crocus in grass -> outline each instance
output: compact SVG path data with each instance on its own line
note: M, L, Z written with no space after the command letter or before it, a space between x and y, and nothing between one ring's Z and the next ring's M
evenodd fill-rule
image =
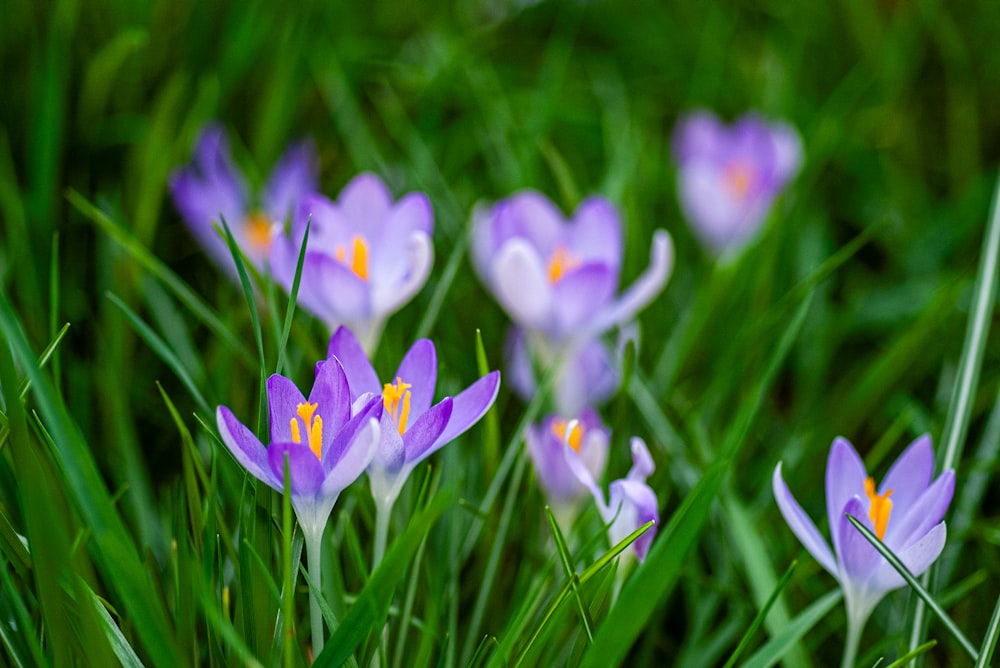
M536 475L555 517L563 530L568 531L578 511L580 501L589 491L588 487L578 479L569 465L564 450L568 421L557 415L549 415L540 424L528 426L525 436L528 453L533 463ZM580 413L575 430L570 433L569 445L577 452L581 462L594 480L602 478L607 461L609 441L609 433L594 410L586 409Z
M352 396L343 367L335 358L318 363L314 384L307 401L292 381L275 373L269 378L266 385L270 423L270 445L266 446L223 405L217 408L217 424L222 440L238 462L252 475L277 491L284 490L284 464L287 458L291 502L304 536L311 577L318 590L321 571L319 564L322 534L334 505L341 492L365 471L378 449L383 405L380 396L360 395L352 407ZM322 619L318 602L310 590L313 648L317 655L323 646Z
M381 395L384 408L381 418L380 443L368 468L368 474L377 514L375 561L379 561L384 550L389 516L393 505L410 473L420 462L463 433L479 420L494 402L499 388L499 372L494 371L482 377L462 392L433 404L437 369L436 351L433 343L426 339L417 340L405 355L389 382L381 383L359 341L349 329L342 326L332 335L328 354L342 362L349 383L351 396L357 398L369 393Z
M517 325L507 354L515 389L527 397L535 392L535 380L532 359L548 371L560 359L556 374L555 399L559 413L573 416L587 406L598 405L614 392L617 377L607 349L598 337L612 327L625 325L660 292L670 274L673 249L667 232L660 230L653 234L649 268L621 295L617 294L623 251L621 219L615 207L604 197L591 197L583 201L569 221L544 195L533 191L523 191L490 207L478 207L473 219L472 259L479 276Z
M871 612L886 593L904 585L904 580L847 519L849 514L866 524L915 575L923 573L941 553L946 540L946 527L942 519L951 501L954 489L954 470L948 469L933 480L934 460L930 436L924 435L913 442L893 464L879 486L867 473L861 459L847 439L837 438L831 447L826 470L826 504L833 542L833 551L792 495L782 477L781 462L776 466L773 476L773 491L781 513L803 545L840 584L844 592L848 618L848 640L845 651L845 665L852 664L862 628Z
M563 453L570 470L592 495L603 520L608 526L609 543L614 546L651 519L654 523L659 521L658 502L655 493L645 481L655 469L652 458L644 441L636 436L631 439L633 465L625 478L613 481L609 487L609 496L607 500L587 465L578 446L586 434L579 433L583 428L579 421L571 421L566 427L563 443ZM655 523L632 544L632 551L624 554L634 554L641 563L644 559L656 533Z
M170 187L175 204L193 235L216 263L235 278L238 272L225 239L214 227L224 217L238 246L246 257L258 270L263 271L275 237L301 197L317 189L318 161L313 143L307 141L291 146L279 160L257 199L252 198L243 176L233 163L224 130L220 125L211 124L200 133L191 164L174 172L170 179Z
M419 192L407 194L396 203L380 177L365 173L354 178L341 192L336 203L319 194L304 198L296 210L289 235L276 238L271 258L273 275L287 290L291 290L307 222L311 222L297 301L311 313L325 322L332 332L340 325L351 327L369 353L375 349L386 318L407 303L427 281L433 262L433 212L427 196Z
M681 206L695 234L716 254L740 247L755 235L770 212L775 199L799 170L802 160L801 140L793 127L783 122L767 122L752 114L742 117L731 127L724 126L711 112L697 111L678 121L673 140L673 151L678 164L678 187Z

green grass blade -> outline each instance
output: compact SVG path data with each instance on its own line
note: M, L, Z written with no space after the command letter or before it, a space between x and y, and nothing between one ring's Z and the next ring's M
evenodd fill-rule
M978 659L978 653L975 648L954 622L895 554L870 530L862 523L847 513L847 518L900 575L920 598L935 614L974 661Z
M1000 597L998 597L991 619L982 644L978 653L979 655L974 668L986 668L990 663L997 641L1000 636Z
M780 594L789 581L797 565L797 561L793 561L778 582L767 600L761 608L742 638L734 651L725 664L723 668L730 668L735 665L737 660L749 644L754 635L761 625L771 608L773 604L777 601Z
M928 652L937 645L937 640L931 640L908 652L891 663L885 668L902 668L918 657Z
M376 569L322 652L313 664L314 668L340 667L367 637L381 633L395 587L423 537L445 509L454 504L450 493L439 493L424 510L412 519L403 533L396 538L382 561Z
M782 632L773 637L744 664L741 668L769 668L779 662L787 651L807 633L839 603L843 596L842 591L838 588L815 602L795 618L791 622Z
M144 668L144 665L109 613L104 604L84 580L80 580L84 593L89 596L105 631L113 652L124 668Z
M571 589L589 642L593 643L593 622L590 616L587 604L583 599L578 576L573 567L569 549L550 508L546 506L545 510L557 547L561 562L571 585Z
M297 260L293 282L278 345L276 369L275 373L282 374L285 361L285 353L297 304L297 297L300 285L303 266L311 228L312 214L307 219L302 243Z

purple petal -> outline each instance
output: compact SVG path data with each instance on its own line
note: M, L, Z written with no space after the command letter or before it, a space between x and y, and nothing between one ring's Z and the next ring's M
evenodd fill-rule
M432 404L436 383L437 359L434 345L429 339L420 339L411 346L401 362L391 382L395 384L397 377L411 385L410 390L411 397L409 418L411 422L416 420L428 410Z
M591 493L603 517L608 512L608 507L604 500L603 493L597 485L592 473L584 463L579 454L568 444L567 439L563 438L563 456L572 473ZM565 433L570 435L577 422L573 420L566 425Z
M919 539L942 519L953 497L955 478L954 470L948 469L912 504L908 507L896 501L894 493L892 497L893 505L885 538L885 542L895 551L904 550Z
M368 467L376 453L380 438L379 418L370 416L360 421L359 427L355 429L337 464L328 471L321 489L323 496L338 495L344 489L360 477Z
M337 326L343 322L365 321L370 315L370 297L368 284L357 276L348 268L331 257L309 251L304 260L298 300L317 317L324 321L328 326ZM286 289L290 290L295 267L293 262L275 269L275 274Z
M557 375L554 394L554 400L560 413L573 416L587 407L600 405L613 395L620 382L619 376L604 344L599 340L595 339L584 344L567 358Z
M683 163L695 156L715 155L718 151L726 130L715 115L707 111L701 110L692 113L680 119L677 124L673 136L673 151L677 160L683 168Z
M839 577L837 564L833 554L813 522L803 510L789 490L781 475L782 464L779 462L775 469L772 479L772 486L775 499L786 522L803 545L823 567L836 578Z
M524 240L544 257L550 256L558 242L563 241L565 223L562 214L547 197L536 191L526 190L521 191L498 203L493 210L493 227L494 241L498 249L512 239L519 238Z
M315 145L310 139L288 148L272 171L264 190L262 200L269 216L274 220L280 223L293 213L295 206L302 197L318 189L317 178L319 166Z
M849 514L857 519L874 531L873 527L868 517L868 510L865 502L858 497L852 497L847 503L843 509L837 528L840 543L838 555L844 576L855 582L862 582L868 579L883 560L879 553L846 517Z
M828 516L836 554L843 555L843 550L839 543L840 539L840 527L843 520L843 510L852 497L867 498L864 487L864 482L867 476L863 463L851 444L845 439L839 437L833 442L828 459L826 473L826 493ZM861 514L867 518L867 510Z
M609 492L611 499L610 509L618 515L609 529L610 538L613 543L618 543L642 525L650 521L659 522L658 502L652 489L644 483L625 479L612 482ZM643 561L657 532L655 523L632 544L639 562Z
M505 341L505 359L507 363L507 372L508 384L525 401L529 400L534 396L537 386L530 351L528 347L527 338L523 329L514 324L510 329Z
M319 460L310 448L306 444L292 443L274 443L267 450L268 461L275 480L279 482L278 491L283 490L284 470L284 459L287 453L291 486L291 493L296 496L313 496L320 488L323 481L323 471Z
M800 169L803 159L803 152L801 139L794 127L785 122L771 123L771 136L774 146L774 156L773 177L778 188L784 187L787 183Z
M632 437L630 442L633 461L633 465L628 474L628 479L641 482L651 475L655 469L655 465L647 447L644 441L638 437Z
M503 245L493 261L491 282L495 289L497 299L509 314L517 323L529 328L546 330L552 327L553 295L543 262L536 249L529 242L522 238L515 238Z
M392 196L385 184L379 177L371 173L362 173L350 181L341 191L338 197L337 204L347 218L356 223L364 223L370 234L372 227L372 221L381 221L389 212L392 202Z
M539 425L529 425L525 432L525 442L537 477L548 498L553 501L569 502L579 497L587 491L569 469L563 451L563 442L553 433L552 426L558 416L550 415Z
M294 280L301 244L301 236L297 242L284 235L275 239L272 245L269 264L271 272L276 281L290 294ZM324 256L308 251L303 263L302 275L296 300L297 305L317 317L321 317L327 312L327 301L314 269L309 267L315 264L315 258ZM312 247L312 237L310 237L310 247Z
M893 464L879 486L878 493L883 496L888 490L892 490L893 512L907 512L928 487L932 478L934 467L934 457L930 435L925 434L912 442Z
M360 409L357 414L348 421L340 431L335 434L333 439L323 452L322 467L325 475L329 475L332 470L339 465L341 460L345 457L360 432L366 428L370 420L380 420L383 412L383 401L380 395L370 398L367 404Z
M403 434L403 438L406 455L406 465L412 466L420 462L445 444L439 437L447 425L453 411L453 400L449 397L432 407L416 420Z
M296 417L298 405L304 403L305 399L293 381L281 375L275 374L268 378L266 385L269 415L271 442L292 442L292 435L290 421Z
M412 233L418 231L430 236L433 229L433 211L430 201L424 193L417 192L408 194L393 206L375 233L370 236L371 250L370 258L372 275L389 284L396 284L403 280L408 268L405 261L408 241Z
M368 358L357 339L348 327L341 326L335 332L331 338L328 349L328 356L337 358L340 362L346 375L351 392L352 399L356 399L363 393L381 394L382 386Z
M612 267L604 264L593 263L584 265L566 274L552 286L553 303L558 331L565 336L571 335L581 327L586 325L613 296L617 286L618 274Z
M603 197L589 197L580 204L573 218L572 228L569 234L568 246L573 253L577 254L587 263L594 262L607 265L615 275L616 283L612 288L617 288L617 275L621 265L622 255L622 226L618 211L612 203Z
M425 284L433 267L434 254L430 236L422 231L412 231L406 239L405 254L398 259L401 268L405 270L401 276L395 277L372 274L372 302L375 313L379 315L388 315L396 311L412 299Z
M945 545L947 533L945 522L940 522L929 531L925 536L902 551L895 553L911 573L916 576L921 575L940 555ZM903 586L905 582L895 569L888 562L884 562L876 573L871 585L872 589L887 591Z
M452 399L452 410L446 426L435 442L433 448L436 449L453 440L462 434L480 419L492 405L497 396L500 382L500 371L494 371L482 377Z
M228 408L220 405L217 409L217 424L222 440L234 457L251 475L272 487L278 489L277 482L271 474L267 461L267 453L265 448L249 429L239 422Z
M326 450L333 437L351 417L351 396L346 375L339 361L335 358L319 364L313 387L308 401L317 405L317 412L323 419L324 449Z
M473 266L480 279L489 289L493 290L491 279L491 271L492 261L499 247L493 232L493 226L496 208L480 203L475 206L472 216L472 231L469 250Z
M387 411L383 411L380 422L380 442L371 465L391 474L398 472L406 462L406 453L403 439L399 432L397 423Z

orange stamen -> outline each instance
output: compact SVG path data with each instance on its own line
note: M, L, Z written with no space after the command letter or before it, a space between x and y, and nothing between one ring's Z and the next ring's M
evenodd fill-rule
M334 250L334 256L337 261L347 266L356 275L363 280L368 280L369 272L369 250L367 242L363 236L359 235L354 235L351 240L351 253L350 260L348 260L346 246L342 244L336 246Z
M555 248L547 264L547 273L550 283L555 283L562 279L566 273L578 267L581 263L580 259L574 255L563 245L559 244Z
M272 242L272 222L267 216L260 212L256 212L249 215L245 222L245 231L247 239L252 250L256 252L264 252L269 250Z
M872 522L875 528L875 532L879 539L883 539L885 534L893 503L889 498L893 491L892 489L886 491L884 495L879 495L876 490L874 481L871 477L867 477L864 484L866 494L870 502L870 507L869 518Z
M308 434L308 445L318 459L322 459L322 418L318 415L314 415L318 405L306 402L297 405L296 415L302 422ZM294 416L290 422L293 443L302 443L302 438L298 420Z
M740 163L732 163L725 168L724 174L724 178L728 186L740 197L745 197L754 180L754 175L752 170Z
M581 423L577 422L571 430L567 440L566 431L568 425L566 421L561 419L557 419L552 422L551 429L554 435L562 441L567 442L574 451L579 452L581 447L584 429Z
M409 390L411 384L404 383L401 378L397 377L396 382L384 384L383 393L384 408L397 423L399 434L403 435L406 430L410 408L410 402L411 394Z

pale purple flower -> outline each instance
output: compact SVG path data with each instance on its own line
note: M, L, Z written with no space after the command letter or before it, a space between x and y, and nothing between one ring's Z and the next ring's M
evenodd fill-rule
M362 173L345 186L336 203L319 194L304 198L296 210L289 235L276 238L271 256L272 272L278 282L290 292L307 223L312 220L297 301L307 310L325 322L332 332L340 325L350 326L370 353L374 350L386 318L407 303L427 281L433 262L433 214L430 202L424 192L409 193L396 203L383 181L373 174Z
M583 465L594 480L602 478L607 461L609 442L609 433L594 410L586 409L580 413L574 431L566 435L570 422L554 414L547 417L539 424L529 426L525 434L527 449L533 463L536 475L554 515L563 529L568 530L578 510L579 502L589 491L588 487L577 478L567 461L563 446L568 439L570 445L578 454Z
M319 362L314 384L307 401L291 380L276 374L269 378L266 385L270 422L270 443L267 447L223 405L217 408L217 424L222 440L237 461L253 476L279 492L284 488L284 459L287 454L289 467L291 502L301 527L308 538L317 539L321 535L334 505L341 492L364 472L375 454L379 443L379 422L383 411L382 398L370 395L360 398L352 413L352 399L344 369L336 359Z
M560 413L574 415L588 405L596 405L608 397L616 385L617 375L609 353L598 337L613 327L626 325L660 292L670 274L673 252L669 236L662 229L654 233L650 251L650 267L625 292L618 294L623 249L621 219L615 207L604 197L591 197L583 201L568 222L546 196L534 191L522 191L489 207L479 207L473 216L472 261L482 280L517 325L508 356L517 389L524 394L534 391L533 361L548 371L555 367L556 383L554 395Z
M225 239L214 227L224 218L238 246L249 261L259 272L264 270L274 236L278 233L300 198L317 189L318 160L313 143L307 141L292 145L278 161L257 200L252 198L243 176L233 163L224 130L220 125L210 124L203 129L197 142L191 164L174 172L170 179L170 188L176 206L193 235L215 262L233 277L237 276L236 267Z
M783 122L767 122L752 114L745 115L730 127L724 125L709 111L697 111L681 119L674 132L673 149L678 165L678 188L681 206L694 232L713 252L720 253L732 248L739 248L754 236L770 212L775 199L798 171L803 160L801 140L793 127Z
M580 453L572 445L573 432L578 428L575 420L567 425L563 449L566 461L574 475L591 492L600 514L607 527L609 542L612 546L620 542L642 525L652 520L654 524L631 545L632 551L639 561L643 561L655 536L659 519L657 497L646 481L656 467L645 443L641 438L633 437L630 442L633 461L633 465L626 477L612 482L609 487L609 496L606 502L602 491Z
M357 398L369 393L381 395L384 406L381 419L380 444L368 469L372 494L378 508L385 513L391 508L410 473L422 461L467 430L481 418L494 402L499 388L499 372L494 371L482 377L456 396L448 397L433 405L437 368L436 352L433 343L426 339L416 341L404 357L389 383L380 383L378 377L358 340L348 328L340 326L330 340L329 355L342 363L349 383L351 396Z
M954 489L954 471L949 469L933 480L934 460L930 436L924 435L914 441L893 464L878 488L868 475L861 459L848 441L838 437L831 447L826 470L826 498L828 518L833 540L833 551L792 495L783 479L780 461L773 474L773 491L780 510L789 526L806 548L841 585L847 606L849 627L857 635L873 609L886 593L904 585L904 580L847 519L846 515L852 515L879 536L890 550L916 575L923 573L941 553L946 540L946 527L942 519L951 501Z

